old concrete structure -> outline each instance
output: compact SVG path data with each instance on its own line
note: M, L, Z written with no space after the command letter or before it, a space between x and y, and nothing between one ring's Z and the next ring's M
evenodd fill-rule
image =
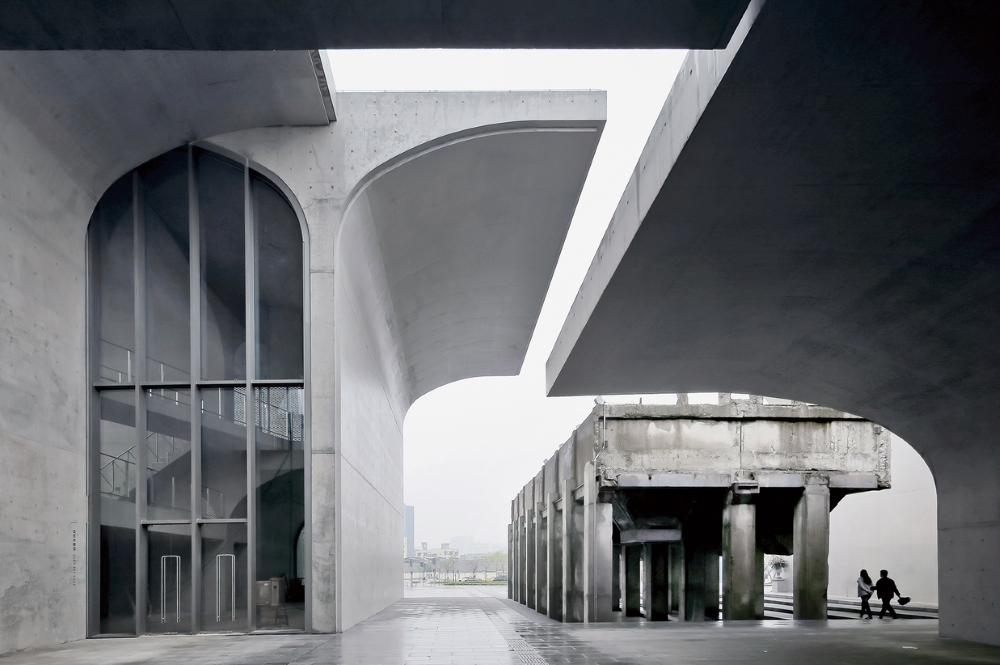
M724 620L763 619L764 554L795 554L794 614L797 619L827 619L829 512L848 494L890 487L890 433L877 425L847 413L808 404L769 405L757 397L735 400L724 394L718 405L689 405L683 394L676 405L599 405L512 502L510 569L520 572L509 587L509 597L563 622L599 622L613 620L615 612L657 620L701 621L718 615L720 554L722 573L722 611Z
M944 4L899 1L815 3L771 0L752 2L726 48L688 53L546 366L550 395L577 395L727 391L750 392L829 405L879 422L908 442L926 460L936 483L941 635L1000 644L1000 426L1000 349L994 341L1000 324L1000 263L996 241L1000 212L1000 43L995 37L1000 20L996 3Z

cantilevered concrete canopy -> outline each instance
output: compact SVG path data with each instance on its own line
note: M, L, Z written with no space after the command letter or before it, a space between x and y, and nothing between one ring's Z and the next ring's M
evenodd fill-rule
M493 128L481 135L460 136L415 155L375 179L358 205L367 207L378 241L407 367L411 400L452 381L478 376L514 375L519 371L560 250L600 136L603 120L596 119L571 126L547 126L545 122Z
M905 438L923 455L934 473L939 493L941 628L943 634L1000 644L1000 439L1000 350L995 339L1000 328L1000 52L998 6L852 2L812 4L775 0L752 5L727 50L689 54L548 362L548 382L551 395L716 390L755 392L820 403L874 419Z
M250 50L340 48L475 48L644 47L667 48L716 48L726 43L748 0L504 0L397 0L370 2L343 0L312 0L300 3L277 0L250 0L238 3L206 2L199 0L141 0L122 3L99 0L13 0L4 4L0 25L0 49L163 49Z
M312 126L329 124L334 110L318 54L305 51L261 52L207 52L105 51L83 52L46 51L42 52L0 52L0 102L61 160L62 169L97 198L110 183L132 167L181 144L227 132L262 126ZM6 127L12 140L19 132L11 123Z

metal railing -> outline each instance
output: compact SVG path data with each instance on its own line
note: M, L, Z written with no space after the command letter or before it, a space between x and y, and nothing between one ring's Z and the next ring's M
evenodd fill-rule
M135 467L137 463L134 451L134 445L114 457L108 453L100 453L101 460L108 458L107 462L103 463L100 468L100 473L102 484L100 493L120 497L127 497L135 488ZM124 484L120 486L117 482L119 475L124 480Z

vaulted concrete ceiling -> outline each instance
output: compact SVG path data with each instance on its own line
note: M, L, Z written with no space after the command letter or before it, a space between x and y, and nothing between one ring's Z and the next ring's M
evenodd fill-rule
M365 192L366 215L370 214L384 268L384 276L407 368L411 400L452 381L479 376L515 375L519 372L553 272L604 126L603 93L579 93L579 105L593 108L592 117L569 122L535 122L489 127L418 153L375 179Z
M748 0L455 0L384 0L367 2L352 0L247 0L238 3L197 0L8 0L0 15L0 49L140 49L273 50L336 48L612 48L715 48L726 43Z
M1000 526L1000 262L1000 7L997 3L857 2L800 3L793 0L754 1L726 51L690 52L549 359L547 369L550 395L718 390L764 394L825 404L877 421L903 437L925 458L937 481L942 635L1000 644L998 615Z

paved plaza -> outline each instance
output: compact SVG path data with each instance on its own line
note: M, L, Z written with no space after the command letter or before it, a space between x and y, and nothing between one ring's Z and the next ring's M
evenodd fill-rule
M198 665L439 664L529 665L593 663L622 664L754 663L801 664L1000 663L1000 648L938 638L936 620L796 622L790 621L743 622L738 625L636 622L596 625L563 625L507 601L505 588L445 587L407 590L405 599L340 635L150 636L132 639L88 640L0 657L0 665L39 663L55 665L124 665L129 664Z

